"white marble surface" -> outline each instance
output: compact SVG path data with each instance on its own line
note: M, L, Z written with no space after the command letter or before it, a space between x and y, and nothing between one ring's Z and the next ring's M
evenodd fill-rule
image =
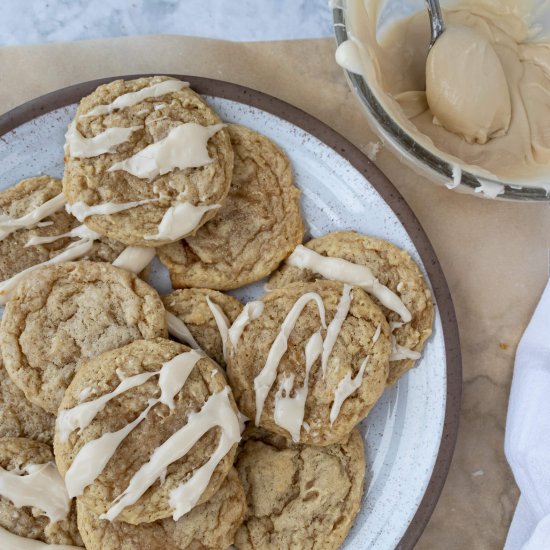
M109 37L150 34L178 34L241 41L274 40L323 37L331 35L331 13L326 0L91 0L0 0L0 45L58 42Z

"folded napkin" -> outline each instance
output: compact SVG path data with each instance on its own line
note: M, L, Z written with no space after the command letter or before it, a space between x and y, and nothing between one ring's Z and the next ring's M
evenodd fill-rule
M506 425L505 446L505 453L521 492L520 499L513 519L504 550L550 550L550 282L549 282L533 316L519 344L517 351Z

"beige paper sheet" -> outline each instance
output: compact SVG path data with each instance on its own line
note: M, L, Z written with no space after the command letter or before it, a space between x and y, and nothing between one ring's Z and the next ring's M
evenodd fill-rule
M462 342L464 377L463 410L457 448L450 473L440 501L428 526L418 545L418 549L501 549L518 494L503 453L503 432L515 348L548 278L548 252L550 245L550 209L547 205L496 202L458 194L426 182L383 149L375 161L405 197L423 225L438 255L450 286L458 317ZM241 44L172 36L153 36L66 44L0 48L0 111L4 112L34 97L74 83L107 76L140 73L181 73L227 80L261 90L294 104L327 123L364 150L369 143L376 141L333 58L334 44L330 39L302 41Z

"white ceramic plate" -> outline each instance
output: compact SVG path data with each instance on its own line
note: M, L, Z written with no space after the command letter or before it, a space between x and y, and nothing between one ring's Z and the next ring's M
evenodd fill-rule
M272 139L286 151L292 162L296 184L302 191L302 206L309 236L316 237L335 230L350 229L386 239L407 250L420 265L428 280L438 277L438 285L432 285L438 302L433 333L416 368L400 379L396 386L386 391L369 416L360 426L364 437L367 461L366 482L362 508L344 546L346 550L372 548L381 550L412 547L428 519L442 486L454 444L460 387L453 388L453 405L447 403L448 373L449 331L455 339L456 324L445 284L430 246L414 218L393 187L364 157L366 176L340 154L303 128L252 104L260 104L307 127L318 125L321 129L316 135L329 133L330 140L345 144L339 151L346 153L351 146L319 123L297 110L272 98L243 88L204 79L194 79L192 84L204 93L221 89L221 93L207 96L208 101L224 120L249 126ZM40 174L61 177L63 172L63 146L65 130L76 109L75 100L96 86L92 85L78 94L67 89L43 97L0 118L0 133L11 127L0 139L0 188L4 189L22 179ZM414 226L416 241L420 241L432 270L431 274L426 271L419 251L406 227L368 179L376 179L386 193L391 192L396 210L409 226ZM170 284L163 267L156 262L151 281L161 293L170 291ZM262 281L233 293L245 301L258 297L264 292ZM455 387L461 370L455 344L452 364ZM446 327L444 332L441 314L442 299L438 292L444 294ZM439 473L433 474L440 453ZM35 117L37 110L50 111ZM442 445L444 430L448 441ZM240 100L226 99L232 95Z

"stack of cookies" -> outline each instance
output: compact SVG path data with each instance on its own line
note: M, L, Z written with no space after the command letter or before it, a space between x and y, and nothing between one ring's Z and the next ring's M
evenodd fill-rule
M284 152L266 137L242 126L227 124L185 82L165 77L110 82L82 100L66 134L64 181L41 175L21 182L0 195L0 299L5 305L0 331L0 548L59 549L72 548L142 550L224 549L233 544L239 549L332 549L341 546L361 505L365 472L364 443L356 425L366 417L384 391L413 366L431 332L434 310L428 286L410 255L385 241L344 230L302 243L305 229L290 163ZM174 291L161 297L148 282L148 265L156 255L168 270ZM268 277L265 296L244 304L226 292Z

